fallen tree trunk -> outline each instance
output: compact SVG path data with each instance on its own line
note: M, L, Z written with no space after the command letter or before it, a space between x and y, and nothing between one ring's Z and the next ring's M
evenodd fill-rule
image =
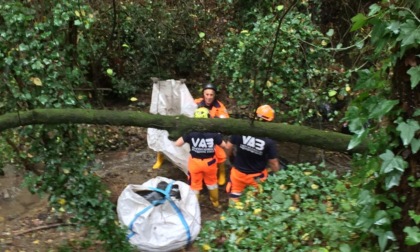
M219 132L227 135L232 134L239 134L257 136L266 136L271 138L280 142L291 142L303 145L311 146L327 150L346 153L351 152L361 153L367 150L366 143L362 143L353 149L348 151L348 145L351 139L350 135L343 134L336 132L315 129L303 126L277 123L252 122L248 120L238 119L195 119L182 116L172 116L156 115L143 112L135 111L98 110L90 109L36 109L28 111L13 113L8 113L0 116L0 132L9 129L27 125L42 124L83 124L132 126L162 129L169 132L170 138L175 139L189 131L208 131Z

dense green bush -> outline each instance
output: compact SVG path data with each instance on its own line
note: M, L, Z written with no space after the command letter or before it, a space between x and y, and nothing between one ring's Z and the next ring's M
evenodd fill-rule
M0 62L2 77L0 104L0 114L10 113L39 108L90 108L88 95L78 94L75 90L80 87L91 87L93 83L88 80L91 51L90 30L95 21L95 17L91 7L74 0L45 2L41 4L10 0L0 3L0 55L4 60ZM0 142L0 146L5 151L1 153L1 161L17 160L26 170L25 182L31 192L49 196L49 204L58 211L70 215L72 223L89 227L92 240L102 240L103 248L110 250L127 251L131 249L125 238L125 231L118 226L112 204L109 199L109 195L99 179L93 172L91 164L94 159L93 146L85 131L76 125L66 124L64 125L33 125L25 126L3 133L8 146L3 148L4 142Z
M202 2L196 1L169 3L165 1L150 1L144 4L137 1L121 1L114 6L107 4L99 4L95 7L101 15L102 22L96 23L93 33L96 44L102 45L95 49L94 55L105 55L100 63L103 72L109 71L106 79L110 81L113 92L124 98L137 92L151 89L151 77L157 77L163 79L196 78L204 80L208 74L207 69L211 56L204 51L208 49L209 34L206 35L205 30L209 28L215 17L213 12L208 12ZM103 44L105 40L109 44Z
M327 48L330 44L330 38L333 33L332 29L326 34L321 33L318 28L312 21L309 13L300 12L293 8L286 12L283 5L272 8L270 13L262 13L252 9L256 21L244 29L231 29L226 38L225 42L218 55L213 70L213 76L223 77L228 80L227 89L231 98L235 98L240 105L249 105L253 109L259 104L268 103L280 110L284 117L300 122L316 113L317 107L323 103L332 104L344 99L348 95L349 83L344 69L336 62Z
M370 244L355 224L357 220L357 210L363 207L350 197L359 188L352 188L346 177L338 178L335 172L331 172L309 164L300 164L298 165L290 165L288 169L280 171L274 175L269 177L267 181L262 184L262 192L256 195L254 189L247 189L239 201L233 205L222 215L220 220L205 223L197 241L202 251L339 251L343 252L352 251L379 251L374 245Z

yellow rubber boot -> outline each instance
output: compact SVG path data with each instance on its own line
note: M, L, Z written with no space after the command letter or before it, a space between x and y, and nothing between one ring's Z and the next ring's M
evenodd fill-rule
M200 202L200 192L196 191L194 191L195 194L197 198L198 202Z
M159 169L161 166L164 160L164 156L162 152L157 152L157 155L156 162L153 166L153 169Z
M225 163L222 163L218 164L218 185L222 186L223 185L226 183L226 172Z
M218 208L219 206L220 208L219 197L219 193L218 188L214 189L209 190L210 199L214 207Z

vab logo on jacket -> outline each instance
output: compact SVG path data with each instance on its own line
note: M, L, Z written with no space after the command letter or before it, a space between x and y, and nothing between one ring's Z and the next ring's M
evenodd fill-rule
M265 142L265 141L256 138L251 136L242 136L242 138L243 144L247 146L257 150L260 151L264 150Z
M204 148L214 148L214 140L211 138L193 138L191 139L193 146L193 147Z

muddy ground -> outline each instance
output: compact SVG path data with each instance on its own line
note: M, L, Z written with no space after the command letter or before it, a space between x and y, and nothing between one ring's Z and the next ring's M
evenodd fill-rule
M60 250L64 251L97 251L94 244L88 249L73 249L78 247L78 240L86 234L83 230L77 230L72 226L66 226L60 218L52 212L45 199L32 195L21 186L23 176L15 167L9 166L4 169L6 174L0 178L0 251L20 252L45 251L60 251L59 247L67 246L71 250ZM97 160L103 167L98 173L109 188L112 193L111 198L115 204L122 190L129 184L141 184L146 181L157 176L161 176L186 182L186 175L169 161L165 162L161 169L156 170L152 169L156 156L153 150L148 148L146 138L146 129L127 127L122 130L127 133L124 136L126 143L124 148L116 146L114 151L108 151L97 154ZM279 153L291 163L308 162L316 164L324 162L327 168L343 172L348 169L350 158L343 154L323 151L315 148L302 146L290 143L278 143ZM202 216L202 222L218 219L221 211L216 211L208 200L203 200L200 204ZM224 186L219 188L220 192L220 200L224 208L227 208L227 198ZM193 246L183 251L199 251ZM204 198L208 197L207 192L203 191ZM120 127L117 132L122 132Z

